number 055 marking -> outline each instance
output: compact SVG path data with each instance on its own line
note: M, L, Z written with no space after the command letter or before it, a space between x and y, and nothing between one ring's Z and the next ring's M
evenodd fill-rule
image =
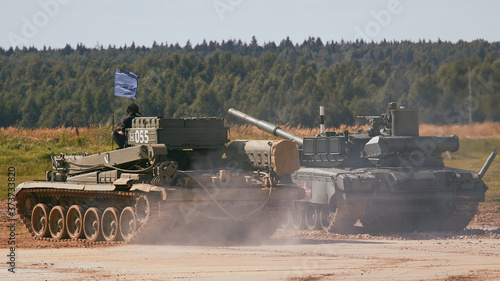
M136 130L134 136L134 141L137 143L148 143L149 141L148 130Z

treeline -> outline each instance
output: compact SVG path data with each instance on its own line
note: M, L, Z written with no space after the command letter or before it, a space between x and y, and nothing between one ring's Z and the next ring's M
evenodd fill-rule
M469 122L469 100L471 100L473 122L500 121L500 42L491 43L483 40L456 43L437 41L367 43L362 41L350 42L324 42L319 38L310 38L299 45L285 38L278 44L271 42L259 44L255 38L248 44L240 41L206 42L192 46L189 41L182 47L178 44L155 43L150 47L132 45L120 47L115 46L88 48L79 43L75 48L68 45L62 49L42 48L0 49L0 127L19 126L26 128L72 126L74 117L80 126L112 122L114 107L117 120L124 115L124 106L133 100L113 96L114 69L118 68L141 75L137 102L144 116L186 117L191 116L225 116L228 108L233 107L267 121L292 125L315 126L319 123L318 107L323 104L326 109L326 122L331 126L354 123L357 115L383 113L391 100L420 110L421 122L443 124Z

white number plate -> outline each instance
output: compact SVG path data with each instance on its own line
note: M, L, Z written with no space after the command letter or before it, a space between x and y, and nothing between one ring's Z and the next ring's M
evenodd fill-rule
M135 142L136 143L149 143L149 141L148 130L135 130L135 132L134 133L130 132L129 135L129 143Z

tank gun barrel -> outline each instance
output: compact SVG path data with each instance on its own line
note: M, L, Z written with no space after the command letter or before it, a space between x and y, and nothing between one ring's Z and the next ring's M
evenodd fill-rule
M482 168L478 175L480 179L481 178L482 179L487 171L494 160L497 154L497 151L494 150L490 155L489 157Z
M289 139L294 140L296 144L301 145L303 144L303 138L286 131L271 123L261 120L255 118L249 115L239 111L232 108L228 110L229 115L237 118L240 120L258 127L260 129L268 133L285 139Z

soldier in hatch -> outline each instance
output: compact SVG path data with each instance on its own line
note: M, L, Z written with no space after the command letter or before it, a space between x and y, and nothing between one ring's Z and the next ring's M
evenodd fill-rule
M120 128L112 132L112 137L113 141L117 144L119 148L123 148L126 146L127 140L125 133L126 128L131 128L132 124L132 120L140 114L138 105L134 103L132 103L128 105L126 110L128 115L123 118L120 125Z

